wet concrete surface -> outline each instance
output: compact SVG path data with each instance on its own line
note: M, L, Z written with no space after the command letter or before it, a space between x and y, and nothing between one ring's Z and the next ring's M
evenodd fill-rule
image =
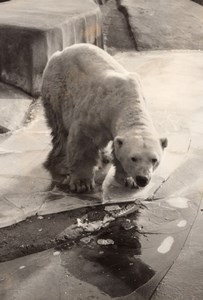
M191 229L190 233L182 251L181 252L175 263L171 268L159 286L156 292L152 298L154 300L160 300L165 299L169 300L176 299L184 300L197 299L202 299L203 291L203 287L202 283L203 277L203 262L202 258L203 250L202 252L203 239L202 235L203 217L203 201L201 200L200 208L196 219L194 225Z
M135 299L136 295L141 299L148 299L152 294L156 286L157 277L161 279L173 263L182 248L195 219L200 200L193 197L192 201L183 198L180 207L176 207L177 199L171 199L145 203L146 206L136 206L136 210L132 213L133 203L119 209L111 206L96 210L97 214L84 214L77 223L70 226L66 232L58 237L58 244L55 249L0 264L1 269L0 282L1 287L0 291L1 299L26 299L29 294L30 299L67 299L67 295L73 299L80 299L82 293L77 284L84 286L84 290L89 292L86 299L117 299ZM108 217L113 217L113 219L101 229L96 227L97 223ZM53 294L52 286L56 287ZM80 229L76 236L76 229Z

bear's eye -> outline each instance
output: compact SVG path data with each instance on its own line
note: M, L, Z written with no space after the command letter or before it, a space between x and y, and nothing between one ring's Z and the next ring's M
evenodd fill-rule
M134 162L137 162L139 160L135 157L133 157L130 159Z
M151 158L153 159L151 160L153 164L155 164L159 161L155 158Z

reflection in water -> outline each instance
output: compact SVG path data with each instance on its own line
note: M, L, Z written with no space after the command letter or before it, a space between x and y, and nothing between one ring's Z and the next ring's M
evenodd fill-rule
M155 272L147 265L143 263L141 259L135 257L133 251L131 251L127 254L124 252L110 248L101 250L97 249L83 248L76 247L71 252L71 260L69 257L69 261L63 261L63 255L62 258L62 262L67 268L70 273L80 280L87 282L96 286L101 290L113 297L118 297L130 294L149 280L151 279Z
M141 244L139 240L139 234L136 223L137 213L134 213L127 217L121 217L112 222L106 227L95 233L90 235L87 243L84 243L84 233L78 238L75 246L70 250L68 257L65 253L61 255L62 263L72 275L81 280L97 286L101 290L113 297L118 297L130 294L145 283L152 278L155 273L150 267L141 260ZM114 241L114 244L104 245L98 244L98 240L109 240Z
M172 236L168 236L170 237L167 237L163 240L161 244L158 248L158 250L157 248L158 252L164 254L170 251L172 246L174 242L174 238Z

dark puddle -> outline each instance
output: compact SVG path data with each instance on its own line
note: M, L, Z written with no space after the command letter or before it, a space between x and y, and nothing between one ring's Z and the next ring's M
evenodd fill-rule
M100 250L102 249L93 249L74 247L71 252L67 262L66 257L61 256L63 265L67 268L69 272L77 278L98 287L98 288L112 297L119 297L128 295L147 282L152 278L155 273L152 269L139 258L135 257L139 250L132 251L124 251L120 249L116 250L111 248Z

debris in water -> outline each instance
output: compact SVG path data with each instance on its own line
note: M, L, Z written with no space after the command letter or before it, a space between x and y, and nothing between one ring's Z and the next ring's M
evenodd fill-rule
M97 242L97 244L102 245L113 245L114 243L115 242L111 239L98 239Z
M89 237L84 237L80 239L81 242L85 244L89 244L91 241L93 237L91 236L87 236Z
M118 210L122 210L121 209L119 205L109 205L111 206L106 206L104 209L105 211L110 212Z
M122 226L125 230L129 230L135 227L136 226L135 223L130 223L132 222L128 219L126 220L123 222L122 221Z
M53 252L53 255L56 256L60 255L60 251L57 251Z
M116 212L115 211L111 213L113 217L117 218L120 217L128 215L139 210L140 209L140 205L139 205L135 203L131 204L126 205L123 209L120 209L120 211Z
M77 238L82 234L83 230L82 228L77 228L79 227L75 224L72 225L68 227L62 232L57 236L57 240L73 240Z
M88 222L88 220L85 220L83 223L78 217L77 222L77 226L84 229L84 231L88 232L92 232L100 230L100 229L105 227L108 226L111 221L115 220L115 218L110 216L107 216L105 215L103 220L100 221Z

